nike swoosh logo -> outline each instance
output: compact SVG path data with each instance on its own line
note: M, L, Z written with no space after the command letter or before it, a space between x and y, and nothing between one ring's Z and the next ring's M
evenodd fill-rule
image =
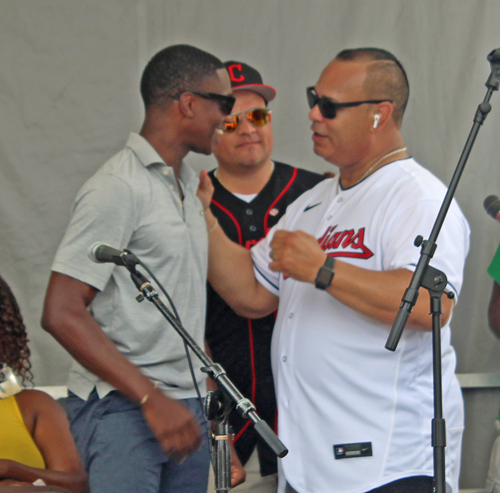
M321 202L313 205L311 205L307 206L304 210L304 212L305 212L321 204Z

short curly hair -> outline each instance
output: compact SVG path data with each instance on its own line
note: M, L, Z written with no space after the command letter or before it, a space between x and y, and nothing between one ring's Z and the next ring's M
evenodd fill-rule
M158 52L148 63L142 75L140 88L145 107L154 106L160 106L164 104L168 96L172 96L184 91L190 91L198 88L206 78L217 76L215 71L224 67L220 59L198 48L188 45L173 45Z
M33 376L31 370L31 365L29 359L30 355L30 351L27 344L28 340L24 323L16 300L11 290L8 285L0 275L0 364L5 364L13 369L15 373L22 378L23 386L26 382L33 383Z

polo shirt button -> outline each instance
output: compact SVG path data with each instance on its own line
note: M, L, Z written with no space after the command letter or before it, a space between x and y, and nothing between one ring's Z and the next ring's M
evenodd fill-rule
M246 211L245 211L247 215L253 215L253 210L251 209L246 209Z
M257 227L255 225L251 225L249 228L250 231L253 232L257 231Z
M294 316L293 312L292 314L291 312L288 317L290 319L292 319Z
M165 168L162 173L166 176L169 174L169 170L166 168Z
M282 357L282 362L286 362L287 361L287 357L285 356Z

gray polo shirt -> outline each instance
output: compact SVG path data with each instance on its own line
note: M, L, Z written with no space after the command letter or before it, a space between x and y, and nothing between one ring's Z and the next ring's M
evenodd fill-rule
M124 149L109 160L84 185L75 199L70 223L54 260L52 270L79 280L99 290L91 306L91 312L106 334L123 354L170 395L177 399L194 397L195 393L182 340L151 302L145 301L139 305L135 299L139 292L131 280L127 269L110 263L96 264L88 258L88 248L96 242L102 242L118 249L130 249L150 268L171 296L184 326L199 345L203 347L206 300L207 248L207 235L202 205L196 196L198 179L193 170L183 163L179 179L185 199L181 202L172 168L166 165L151 145L141 136L131 133ZM101 398L114 388L85 369L75 361L69 376L68 389L85 400L95 386ZM193 356L197 379L203 393L206 377L199 370L201 363ZM163 302L169 307L167 300L161 295Z

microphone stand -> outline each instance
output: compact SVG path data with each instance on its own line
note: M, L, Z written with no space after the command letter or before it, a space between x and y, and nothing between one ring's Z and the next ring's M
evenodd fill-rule
M445 462L446 426L442 411L441 339L441 297L447 282L445 274L433 268L429 264L437 248L436 241L444 221L468 158L480 128L491 109L489 102L493 92L499 89L500 83L500 48L491 52L487 57L492 69L486 84L487 92L483 102L479 105L474 118L474 123L465 145L434 225L428 240L424 241L422 237L418 236L415 241L415 246L422 246L420 257L408 288L404 293L400 307L385 346L387 350L395 351L411 311L417 300L420 286L427 288L431 295L431 306L433 341L434 412L434 418L432 422L432 445L434 449L434 492L439 493L445 493ZM453 297L453 293L449 293L448 297Z
M257 415L255 407L249 399L245 398L227 376L225 371L219 363L214 363L196 343L180 322L163 303L148 279L141 273L136 270L135 266L139 262L135 256L129 261L129 256L122 256L123 264L129 271L132 280L141 294L136 297L137 302L141 302L145 299L152 302L198 358L205 365L200 369L209 376L218 386L218 390L214 392L209 392L205 404L205 413L208 420L214 420L216 424L214 439L215 445L214 460L216 469L215 474L215 480L217 493L223 493L231 489L231 467L230 452L227 440L227 418L231 410L235 408L243 418L252 420L255 430L279 458L284 458L288 451L266 422Z

